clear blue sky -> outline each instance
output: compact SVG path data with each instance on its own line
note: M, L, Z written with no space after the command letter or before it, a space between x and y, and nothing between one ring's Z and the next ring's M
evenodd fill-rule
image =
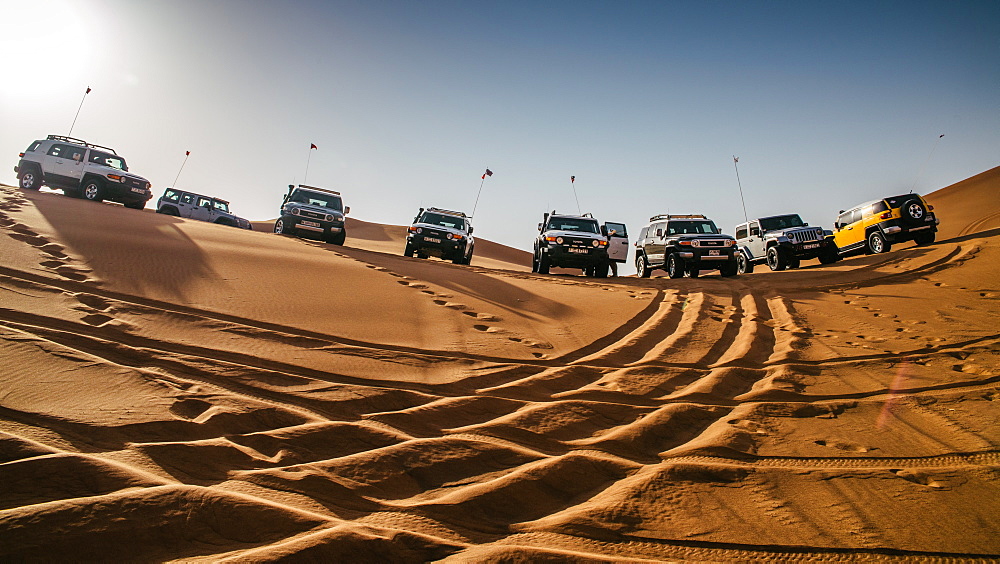
M728 233L743 216L732 157L740 156L739 171L750 214L800 213L809 222L830 227L838 210L865 200L911 190L928 192L1000 165L1000 2L488 2L0 0L0 17L7 24L0 38L0 154L7 156L0 181L13 184L17 156L34 138L67 133L87 86L92 87L72 134L119 150L133 171L150 179L157 195L173 183L187 150L192 152L177 185L228 199L237 213L252 219L274 219L286 184L302 181L309 158L308 184L342 190L355 218L406 225L420 204L471 210L484 168L491 167L474 221L479 236L528 250L544 210L576 211L570 176L574 174L581 207L603 220L625 221L634 234L654 213L707 213Z

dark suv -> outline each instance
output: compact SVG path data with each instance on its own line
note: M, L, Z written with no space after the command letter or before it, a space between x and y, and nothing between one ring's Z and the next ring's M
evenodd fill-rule
M280 234L290 234L300 236L312 236L320 238L326 242L338 245L344 244L346 237L345 219L351 208L344 206L339 192L303 185L289 185L288 193L284 196L279 217L274 223L274 232Z
M636 268L638 277L649 277L654 269L664 269L671 278L679 278L687 274L693 278L699 276L701 270L719 270L722 276L737 276L737 256L734 238L721 233L713 221L702 215L658 215L650 218L650 224L643 228L636 243Z
M50 135L44 140L35 140L20 156L20 160L14 168L21 188L27 190L38 190L43 184L63 191L65 195L99 202L105 200L117 201L132 209L142 209L152 197L151 184L144 178L129 172L125 160L112 149L65 136Z
M798 214L781 215L757 218L736 226L735 235L737 241L739 270L740 274L753 272L755 264L765 262L772 271L779 271L789 268L797 268L801 260L817 258L824 264L836 262L840 258L832 239L832 233L819 227L812 227L802 221Z
M602 278L607 276L610 263L608 247L607 227L601 225L591 214L577 215L558 214L554 210L551 214L544 213L543 222L538 224L539 236L535 239L532 267L533 272L548 274L551 267L572 268L581 268L585 275Z
M454 264L470 264L474 251L473 229L465 213L431 207L427 209L421 208L407 232L404 255L411 258L415 253L419 259L434 256L447 260L452 260Z

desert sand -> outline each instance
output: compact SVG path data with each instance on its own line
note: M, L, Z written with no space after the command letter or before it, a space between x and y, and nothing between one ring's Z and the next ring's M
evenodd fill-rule
M937 244L896 246L891 253L773 273L764 269L737 279L594 278L531 275L529 253L480 240L473 266L401 257L404 228L351 220L345 247L274 235L264 220L252 232L9 187L0 190L0 561L262 561L282 559L318 561L734 561L974 559L1000 555L1000 167L928 195L942 221Z

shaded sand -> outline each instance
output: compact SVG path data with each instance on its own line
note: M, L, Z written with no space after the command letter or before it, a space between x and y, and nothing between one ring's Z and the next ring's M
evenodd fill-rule
M711 561L969 558L1000 555L1000 331L999 175L996 169L928 195L943 222L940 241L924 248L900 244L893 252L777 273L765 270L735 279L593 279L529 274L524 252L481 241L473 267L401 257L403 228L351 220L345 247L180 219L0 186L0 560L251 561L292 558L322 561L692 560Z

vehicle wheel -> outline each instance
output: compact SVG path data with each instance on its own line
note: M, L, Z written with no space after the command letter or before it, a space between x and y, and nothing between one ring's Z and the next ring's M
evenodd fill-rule
M550 262L547 255L543 254L539 257L537 273L542 274L549 274L550 266Z
M936 234L935 232L931 232L915 236L914 240L916 244L922 246L931 244L935 242Z
M404 256L409 257L413 257L414 253L415 252L413 247L410 242L405 243L404 252Z
M646 259L644 255L639 255L636 259L636 265L637 277L642 278L649 278L651 274L651 270Z
M878 231L873 231L868 238L868 249L870 254L879 254L887 252L890 250L891 246L885 239L883 235Z
M292 230L281 217L275 221L274 228L274 233L286 235L293 234Z
M739 274L739 261L731 263L727 263L720 268L720 272L721 276L726 277L731 277L735 276Z
M594 277L597 278L607 278L609 270L609 263L601 263L593 267Z
M227 226L235 226L232 221L229 220L225 218L221 218L215 222L217 224Z
M688 270L688 274L690 278L698 278L700 275L701 267L696 262L690 266Z
M83 188L83 197L88 200L96 202L100 202L103 201L103 187L99 181L95 180L91 180L86 182Z
M767 264L772 271L780 271L785 270L788 265L787 259L784 253L781 252L777 246L773 246L767 249L766 256Z
M42 178L40 172L39 174L35 168L30 168L21 174L19 181L20 188L27 190L39 190Z
M537 255L533 254L532 261L532 268L531 272L533 273L537 273L539 268L538 264Z
M821 264L831 264L837 262L840 258L836 245L830 245L824 253L819 256L819 260Z
M165 206L165 207L158 209L156 213L173 216L179 217L179 211L175 208L171 206Z
M340 233L332 234L328 237L327 242L331 244L338 245L343 245L346 240L346 230L342 229Z
M428 255L418 251L416 254L416 257L420 259L427 259L428 257Z
M129 203L125 203L124 206L128 208L138 210L142 210L145 206L145 202L133 202Z
M683 261L675 253L669 255L666 266L666 270L669 277L674 279L681 278L684 274Z
M787 268L791 269L795 269L800 267L800 259L798 258L789 258Z
M921 202L918 199L914 198L903 203L900 208L901 217L906 224L916 225L924 223L926 216L926 210Z
M745 274L752 273L754 268L754 264L747 259L746 256L741 253L739 253L737 257L737 264L736 269L739 274Z

